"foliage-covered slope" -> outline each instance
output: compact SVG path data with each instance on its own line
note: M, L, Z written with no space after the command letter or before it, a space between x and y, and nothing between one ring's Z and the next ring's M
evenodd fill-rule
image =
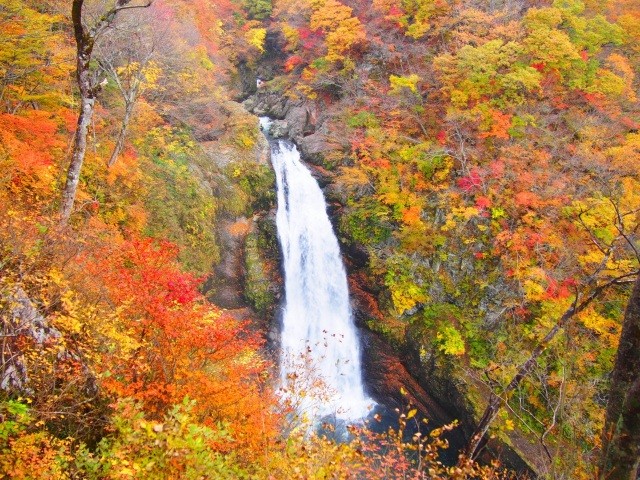
M425 364L435 355L469 386L468 393L480 413L490 399L493 407L507 406L493 425L506 434L515 428L531 438L546 458L532 459L541 472L555 478L590 478L597 467L608 387L630 283L638 271L638 214L640 196L638 83L635 74L640 66L637 4L622 1L486 2L438 0L274 1L272 18L264 25L289 55L281 62L279 74L265 87L304 104L324 121L321 130L325 141L324 164L335 171L334 188L343 204L339 223L345 240L367 247L369 284L383 288L379 300L386 313L369 324L402 344L419 344Z
M341 237L367 250L366 283L379 289L380 313L368 323L400 345L417 344L424 363L435 357L463 384L479 411L489 402L488 421L500 435L517 430L546 453L533 461L549 478L591 478L595 474L608 390L630 283L638 272L639 146L636 72L640 63L640 12L633 1L480 2L449 0L243 0L130 2L84 1L82 26L97 39L86 72L92 89L78 89L71 7L65 1L0 0L0 305L2 348L0 375L0 475L7 478L379 478L499 476L462 459L458 469L437 465L438 429L433 441L393 435L373 440L359 431L350 445L308 436L288 423L287 408L275 401L261 339L234 315L205 301L199 286L221 256L220 225L270 206L271 172L256 160L260 135L255 120L228 102L253 88L249 71L278 72L265 87L299 105L311 130L299 133L334 173L333 192L344 203L340 216ZM65 176L74 148L80 93L95 100L79 185L69 223L58 221ZM409 410L401 422L415 421L416 410ZM263 305L262 292L252 292L254 302ZM107 25L93 33L90 25Z
M221 257L222 225L241 230L257 210L268 209L273 199L271 172L260 156L260 136L256 119L230 101L235 92L226 88L237 74L235 64L254 61L262 52L266 30L257 22L269 14L268 3L191 2L74 1L75 39L69 1L0 0L0 353L0 478L31 479L299 478L303 476L389 478L417 473L428 468L444 473L450 471L436 463L438 438L407 441L400 436L381 436L372 444L368 433L357 434L349 445L307 434L290 415L290 406L276 402L270 364L262 349L263 340L238 313L224 310L205 300L200 287ZM84 142L78 189L67 195L66 172ZM454 476L493 471L467 462ZM78 110L90 106L84 139ZM418 465L409 460L419 444L425 459ZM248 299L261 306L263 291L248 292ZM60 214L63 190L72 207ZM79 54L73 42L89 44Z

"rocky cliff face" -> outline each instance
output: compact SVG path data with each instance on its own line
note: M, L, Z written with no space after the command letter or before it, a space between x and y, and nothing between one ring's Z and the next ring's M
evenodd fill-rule
M189 165L206 191L214 200L216 207L215 235L219 253L203 289L208 299L243 320L250 320L254 328L274 338L276 327L270 333L269 328L275 323L264 320L274 318L279 299L282 281L279 269L279 251L275 240L274 193L273 175L270 169L270 149L268 141L260 132L257 119L238 103L229 101L223 106L226 114L225 127L222 131L208 133L199 137L199 144L204 154L201 162L193 162Z
M272 125L270 133L274 138L282 138L287 137L294 141L306 161L316 165L322 165L330 152L340 152L343 146L329 131L326 120L330 117L330 110L322 107L314 102L300 101L295 101L284 98L280 92L260 91L248 98L243 104L246 109L258 116L266 115L277 120Z

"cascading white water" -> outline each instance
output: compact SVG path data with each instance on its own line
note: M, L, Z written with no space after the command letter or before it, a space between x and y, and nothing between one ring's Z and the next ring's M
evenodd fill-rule
M307 168L302 164L297 148L289 141L280 140L271 142L271 157L276 176L278 205L276 219L279 240L283 251L285 278L285 300L281 341L280 371L282 392L292 402L298 413L313 420L331 415L347 421L365 418L374 402L365 396L362 381L359 342L350 307L347 280L338 244L326 211L326 203L321 189ZM264 117L260 119L263 130L268 131L270 120Z

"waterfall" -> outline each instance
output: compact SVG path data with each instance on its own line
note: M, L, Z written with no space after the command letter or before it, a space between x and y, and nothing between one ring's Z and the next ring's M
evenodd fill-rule
M348 421L366 417L373 403L364 393L362 378L359 341L350 306L347 279L338 244L326 211L326 203L321 189L301 160L297 148L288 140L275 140L271 142L271 157L276 176L278 204L276 218L278 235L283 254L285 281L285 303L283 307L280 364L281 391L299 413L310 419L318 419L330 415ZM267 131L271 121L264 117L260 119L263 130Z

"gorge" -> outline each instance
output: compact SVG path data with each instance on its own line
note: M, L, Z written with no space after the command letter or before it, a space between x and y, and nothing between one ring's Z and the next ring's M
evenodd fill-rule
M354 478L366 480L443 479L622 479L637 478L640 453L639 365L640 257L640 83L640 5L637 0L165 0L0 0L0 477L15 479L247 479Z
M331 149L322 124L310 124L309 105L292 102L277 94L257 91L244 102L244 107L259 117L260 128L269 140L271 163L276 175L277 211L274 221L282 250L279 259L284 277L284 300L280 300L282 312L272 314L272 346L280 351L280 385L299 415L317 419L331 417L341 425L355 423L364 417L377 418L370 426L375 431L382 432L389 428L397 428L400 412L415 408L420 422L424 419L428 425L408 427L413 432L426 432L458 420L460 425L445 434L449 448L440 452L440 459L448 465L455 464L458 453L468 441L473 418L463 394L448 366L433 354L426 361L420 347L411 340L399 348L369 325L378 313L372 306L367 285L362 283L361 271L367 260L353 245L338 242L333 231L339 224L341 211L344 207L336 197L334 175L318 165L318 153L310 154L314 148L326 154ZM522 472L529 471L527 464L507 445L494 439L485 446L485 460L499 458L505 465ZM280 283L279 279L271 278L270 283ZM359 352L358 343L365 347Z
M327 214L323 193L309 171L302 163L296 146L288 140L271 140L271 157L276 176L278 205L276 219L279 240L281 245L285 280L285 298L282 314L280 365L281 392L295 404L299 415L314 418L320 418L330 415L346 420L356 420L366 416L373 405L366 397L363 387L359 340L352 318L346 275L337 241ZM271 121L263 116L260 120L262 130L268 132Z

